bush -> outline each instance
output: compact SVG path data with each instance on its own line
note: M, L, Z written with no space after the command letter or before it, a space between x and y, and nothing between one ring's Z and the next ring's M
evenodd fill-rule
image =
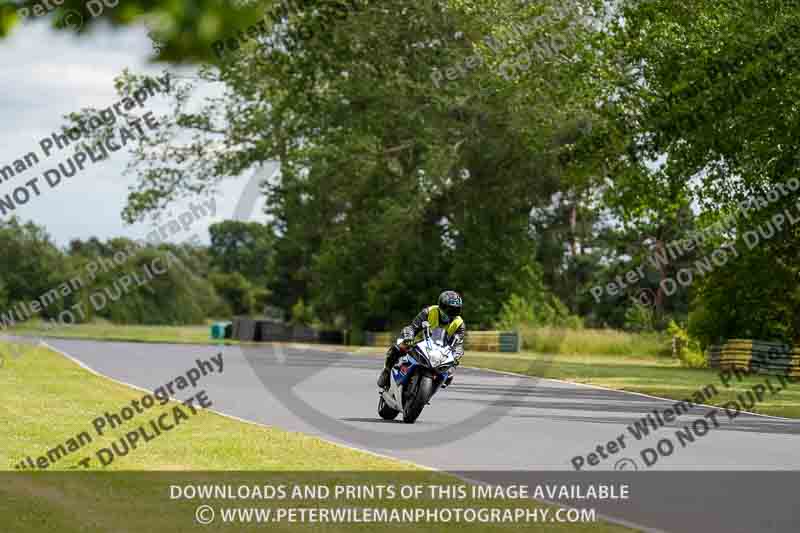
M629 333L621 331L608 329L578 329L559 327L543 327L539 328L523 326L520 330L524 348L539 353L605 355L656 357L663 354L663 347L665 343L665 336L660 333Z
M706 358L702 353L687 349L683 353L681 357L681 361L682 365L688 368L699 369L708 368L708 362Z
M680 359L682 366L690 368L706 368L708 365L706 358L703 354L703 350L699 342L691 338L686 329L681 327L673 319L666 328L674 347L677 353L675 355Z
M313 307L305 304L304 300L301 298L291 307L291 324L297 325L310 326L315 323L315 317Z
M503 330L516 330L522 327L563 327L575 329L583 329L583 322L580 317L569 314L568 308L556 297L552 295L546 295L541 300L532 302L525 298L516 294L512 294L508 301L503 304L498 318L495 323L495 328Z
M765 240L755 247L749 246L743 235L758 223L751 218L746 225L737 229L736 259L716 268L695 282L688 330L703 345L716 344L725 339L743 338L782 342L790 344L800 338L800 288L798 284L798 266L794 252L800 243L797 232L783 231L773 239ZM771 215L765 210L753 215L768 220Z
M139 251L136 255L117 268L100 274L81 293L85 308L89 309L89 319L102 318L118 324L170 325L202 324L207 317L217 311L223 303L208 280L195 274L182 260L170 252L148 248ZM136 276L144 282L146 269L154 266L157 258L166 270L160 274L153 270L154 277L140 285L136 282L127 290L120 289L122 276ZM95 301L104 304L99 309L94 306Z
M8 307L21 302L30 302L75 276L65 254L54 244L44 228L29 222L23 224L13 215L8 221L0 221L0 283L4 301L0 312L6 313ZM42 310L41 316L53 318L76 302L71 298L58 297Z
M653 332L656 328L655 314L652 307L637 302L628 308L625 314L625 329L637 332Z

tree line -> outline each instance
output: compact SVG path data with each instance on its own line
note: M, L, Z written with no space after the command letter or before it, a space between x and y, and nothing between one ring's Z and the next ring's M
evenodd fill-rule
M16 217L0 223L0 244L5 252L0 260L0 313L3 329L36 317L48 324L68 325L102 319L121 324L176 325L201 324L210 318L228 318L238 314L247 315L261 312L269 295L266 284L273 244L265 227L255 223L228 221L211 225L211 245L205 246L193 243L145 245L126 238L73 240L65 248L57 247L44 228L31 222L21 223Z

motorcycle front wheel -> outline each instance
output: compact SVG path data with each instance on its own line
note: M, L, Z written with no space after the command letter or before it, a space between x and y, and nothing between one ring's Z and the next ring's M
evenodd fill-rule
M422 375L418 375L414 377L415 385L415 394L410 400L404 403L403 421L410 424L415 422L428 402L433 393L434 385L432 376Z

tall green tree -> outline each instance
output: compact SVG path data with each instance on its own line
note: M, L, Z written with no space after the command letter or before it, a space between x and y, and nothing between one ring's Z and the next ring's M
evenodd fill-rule
M722 3L700 0L678 3L654 0L645 2L625 2L608 41L608 73L618 74L609 85L606 109L615 117L612 141L623 146L622 156L609 165L621 178L613 178L622 190L648 189L662 198L625 199L624 205L654 210L652 222L668 229L688 205L700 212L699 226L707 226L735 213L738 204L798 177L796 161L800 123L797 116L798 57L800 6L779 0L737 0ZM798 309L793 289L778 293L769 279L787 281L800 265L798 232L786 229L768 241L758 252L713 272L696 284L695 317L705 316L703 329L706 339L749 334L791 338L785 327L795 322ZM776 211L773 205L754 217L739 217L727 240L741 244L742 235ZM634 176L648 166L659 170L648 175L666 178L662 186L649 184L650 178ZM719 241L699 251L709 255ZM745 315L751 316L751 325L745 325ZM708 326L711 315L717 328Z
M223 66L201 69L200 80L225 84L225 96L207 101L199 112L187 112L192 87L184 83L178 90L169 129L138 153L145 168L137 189L132 192L126 215L133 219L182 195L212 189L223 176L238 174L267 159L281 162L280 181L264 185L276 235L276 297L287 310L302 297L325 321L382 327L405 319L447 287L464 292L474 324L490 324L510 295L532 289L536 244L529 227L532 208L548 204L555 193L586 185L595 163L581 153L591 120L597 120L594 88L584 54L591 54L597 14L593 2L528 4L500 0L493 2L366 2L335 25L312 2L302 13L273 26L266 40L247 43ZM189 132L194 141L179 145L174 139L186 139ZM557 34L558 43L543 42Z

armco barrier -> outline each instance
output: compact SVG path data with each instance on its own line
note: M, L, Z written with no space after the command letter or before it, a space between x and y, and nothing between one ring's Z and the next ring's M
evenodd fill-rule
M736 369L753 371L764 374L777 374L795 376L800 376L800 349L780 343L763 341L739 339L732 339L722 344L709 347L708 356L709 367L730 370Z
M258 335L257 321L252 319L244 318L237 318L233 318L232 338L243 341L256 341L261 340Z
M485 331L468 331L465 340L465 350L496 352L519 352L521 346L518 332ZM391 332L365 332L365 344L369 346L387 347L397 339L398 334Z

